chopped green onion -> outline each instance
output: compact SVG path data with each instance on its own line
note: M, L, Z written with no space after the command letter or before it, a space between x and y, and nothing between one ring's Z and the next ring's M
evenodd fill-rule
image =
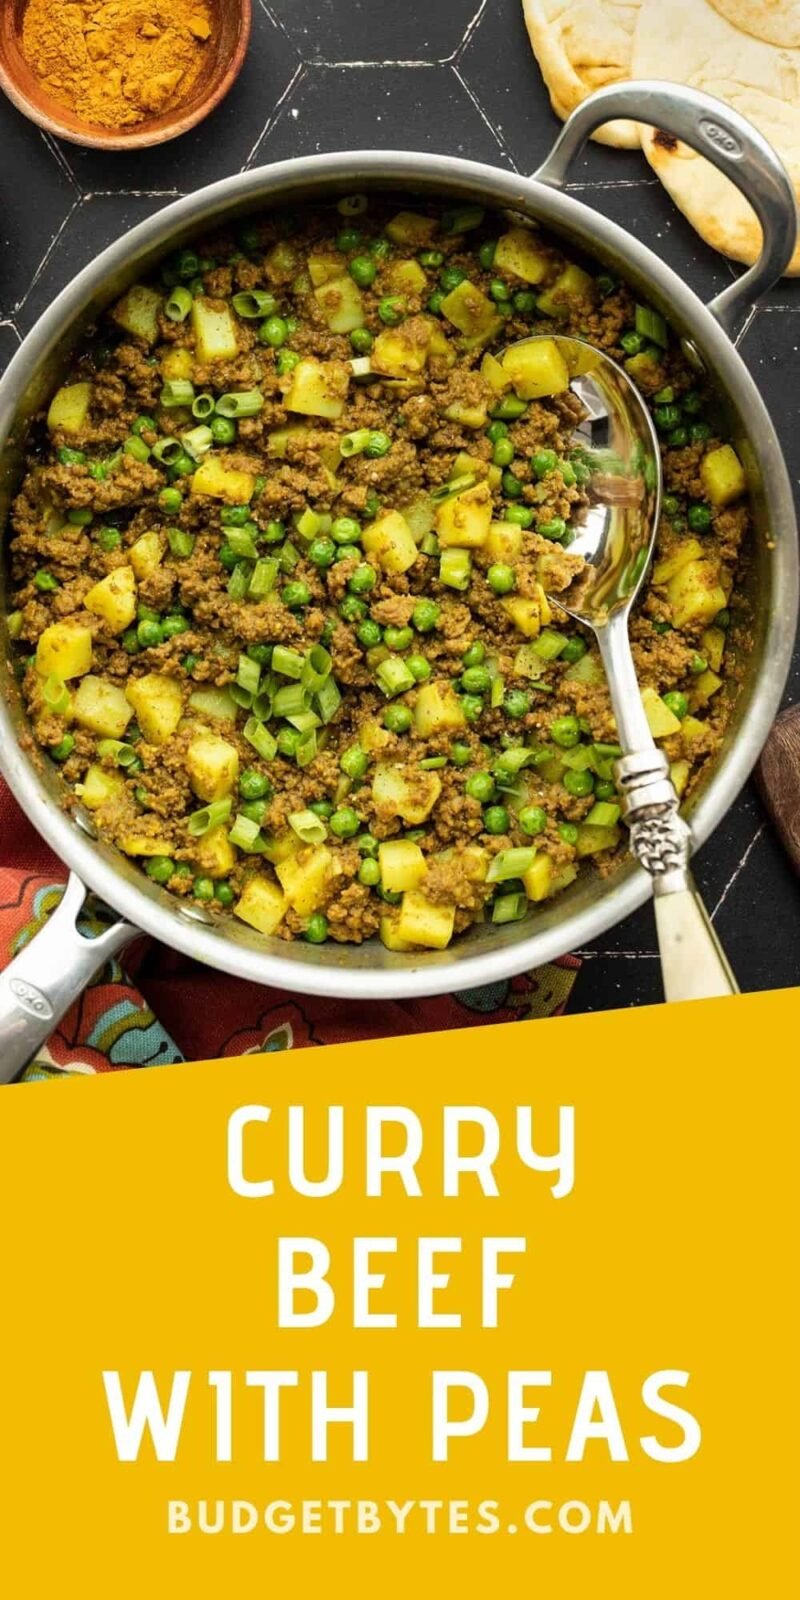
M251 529L256 525L250 524L239 528L233 527L226 529L226 539L231 549L238 558L256 559L258 553Z
M321 645L317 644L310 649L304 663L301 681L305 687L312 692L318 691L330 675L332 668L332 658L328 651Z
M447 758L443 756L426 757L418 762L420 770L435 770L444 768L447 764Z
M166 530L168 543L172 554L179 558L188 558L193 552L195 541L194 535L178 528L170 528Z
M475 472L463 474L432 491L431 498L435 503L440 503L456 496L473 487L479 481Z
M295 759L299 767L306 767L316 756L318 747L316 730L310 730L301 737L295 748Z
M97 747L97 751L101 758L113 759L116 765L123 768L129 767L137 758L135 747L131 744L111 738L99 740Z
M271 688L266 690L262 688L253 701L252 709L254 717L259 721L264 722L271 718L273 707L273 692Z
M255 696L258 692L261 675L261 669L258 663L246 655L240 654L238 660L236 683Z
M164 306L165 315L174 322L179 323L184 322L193 304L193 297L189 290L181 286L173 289Z
M316 694L315 701L316 707L322 720L326 724L330 722L341 704L341 694L334 678L330 675L323 682Z
M259 390L251 390L225 394L218 399L215 407L217 414L227 418L237 418L254 416L263 408L264 398Z
M601 827L612 827L618 822L621 812L620 806L611 802L597 801L584 819L586 825Z
M210 428L202 424L180 435L184 447L194 460L199 461L209 450L213 442L213 435Z
M232 809L232 800L230 796L212 802L207 806L191 814L188 819L187 828L191 837L195 838L203 836L212 829L227 821Z
M125 455L143 464L148 461L150 454L150 449L140 437L133 435L125 440L122 448ZM69 520L73 522L78 521L81 516L81 511L69 512ZM92 514L83 512L83 521L90 521Z
M455 547L449 547L440 553L439 579L443 584L463 592L469 587L471 575L471 554L469 550Z
M461 234L480 226L483 221L485 214L484 208L478 205L472 205L446 212L442 215L442 226L444 231L449 234Z
M544 661L550 661L559 656L568 642L566 637L546 627L532 645L532 651Z
M285 574L290 574L300 559L299 553L288 539L283 545L279 553L279 563L281 572Z
M244 736L262 758L268 761L272 760L277 752L277 741L264 724L252 715L246 722L243 730Z
M323 820L308 808L289 814L288 821L290 826L304 844L313 845L321 844L327 838L327 830Z
M387 697L393 697L414 687L416 680L403 659L398 656L388 655L379 665L376 672L376 680Z
M204 422L214 413L215 403L213 395L207 392L197 395L191 406L193 416L199 421Z
M252 705L253 697L252 692L237 684L232 684L229 689L229 693L235 704L246 710L250 710Z
M492 922L499 924L518 921L526 915L528 907L527 895L520 893L506 894L494 900L492 911Z
M55 715L62 715L68 711L71 703L71 697L64 681L59 677L52 675L45 680L42 692L43 698L50 711Z
M273 712L275 716L288 717L296 716L310 708L308 692L302 683L290 683L279 688L275 694L273 704Z
M536 853L535 849L531 847L515 847L501 852L493 858L486 875L486 882L501 882L509 879L522 877L532 866Z
M161 437L152 448L152 454L156 460L165 466L170 466L184 454L183 447L179 439L172 437Z
M321 724L321 719L312 709L308 708L298 713L290 715L286 719L294 729L301 733L305 733L313 729L317 729Z
M295 528L302 538L310 541L323 529L323 518L316 512L311 509L307 508L295 518Z
M496 709L503 704L505 689L504 679L498 674L492 678L490 693L490 704L491 708Z
M235 601L240 601L244 599L247 593L250 579L250 569L246 563L240 561L234 568L228 581L227 592L231 599Z
M368 429L361 429L345 435L341 438L339 445L340 454L344 459L348 459L355 455L363 453L370 441L372 431Z
M260 290L237 292L232 299L233 308L239 316L246 320L259 320L275 313L278 309L278 302L273 294Z
M496 779L501 782L506 778L514 779L520 771L534 760L534 751L522 746L515 746L502 752L498 757L493 770Z
M258 559L255 564L248 588L248 595L256 599L263 597L273 589L278 574L279 564L277 560L271 557Z
M166 409L182 407L191 407L195 398L194 384L188 380L173 379L165 381L159 399L160 405Z
M664 349L668 347L668 334L667 325L662 315L650 307L637 304L635 310L635 331L641 337L654 343Z
M282 676L297 680L301 680L305 666L305 658L298 652L288 647L281 645L276 645L273 652L272 663L272 668L274 672Z
M248 852L253 853L259 839L260 828L258 823L239 813L236 817L228 835L229 840L231 844Z

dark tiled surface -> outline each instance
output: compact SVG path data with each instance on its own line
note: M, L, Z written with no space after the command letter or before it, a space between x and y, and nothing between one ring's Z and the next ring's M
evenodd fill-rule
M367 147L439 150L530 172L544 159L558 128L528 49L519 0L410 0L398 7L372 0L255 0L252 48L240 81L218 113L182 141L136 156L94 153L50 142L0 98L0 362L5 363L48 301L99 249L173 197L248 166L318 151ZM748 787L697 859L697 875L745 990L791 985L800 981L799 892L754 791ZM698 240L638 155L592 145L572 170L571 190L655 249L705 298L729 282L732 269ZM800 284L784 282L771 292L746 329L740 346L777 423L795 485L800 487ZM660 998L651 909L646 907L588 950L575 993L577 1010L647 1003ZM786 698L800 697L800 654Z

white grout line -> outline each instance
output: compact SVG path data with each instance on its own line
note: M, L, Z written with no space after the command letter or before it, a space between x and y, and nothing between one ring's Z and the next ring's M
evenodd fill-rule
M430 69L450 63L436 60L406 59L387 62L378 58L358 60L346 59L340 60L315 57L305 64L311 68L322 68L342 70L361 69L392 69L396 67L401 68Z
M487 128L488 128L510 168L515 172L520 171L506 144L501 131L493 124L475 93L462 74L458 66L454 63L451 67L452 72L466 93Z
M51 240L22 298L12 309L11 316L15 317L24 307L33 289L43 274L48 263L69 222L82 205L82 196L78 195L69 210L64 217L55 234Z
M636 950L622 951L600 951L589 949L577 949L573 953L584 961L599 960L641 960L658 961L660 957L658 952Z
M727 897L746 865L753 850L761 837L765 833L767 826L766 822L761 822L756 832L750 841L742 857L736 867L729 881L725 886L719 899L710 914L710 918L713 922L724 903Z
M278 122L285 106L295 87L302 79L307 69L306 64L301 62L296 69L285 89L277 101L270 116L262 129L240 169L241 173L248 170L261 144L271 130Z
M469 45L473 36L480 24L489 0L481 0L478 8L466 28L462 38L451 55L447 60L451 63L457 64Z
M62 148L49 133L40 130L40 136L71 185L71 186L79 197L81 193L80 181L70 165Z

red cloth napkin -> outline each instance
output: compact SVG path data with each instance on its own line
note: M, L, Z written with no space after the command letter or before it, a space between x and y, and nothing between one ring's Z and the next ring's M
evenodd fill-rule
M29 1080L282 1050L297 1046L336 1043L557 1014L564 1011L581 962L573 956L487 987L421 1000L389 1002L337 1001L289 994L221 974L144 938L126 953L124 968L116 960L107 964L84 995L72 1007L25 1074ZM0 970L35 933L61 898L67 870L40 839L0 779ZM98 923L90 898L83 917L88 932Z

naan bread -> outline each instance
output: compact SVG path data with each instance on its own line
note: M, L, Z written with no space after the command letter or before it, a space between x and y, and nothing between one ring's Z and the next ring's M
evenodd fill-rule
M762 41L784 48L800 48L800 0L710 0L713 9L735 26Z
M564 120L593 90L630 78L633 36L641 0L523 0L523 9L530 39L556 114ZM637 124L619 120L608 123L593 136L601 142L622 147L637 148L640 142Z
M800 50L785 50L758 40L732 26L705 0L643 0L633 53L632 76L682 82L720 98L753 122L779 153L800 196ZM757 259L761 246L761 230L753 211L730 180L686 146L650 128L641 127L644 154L674 200L707 243L736 260L749 264ZM788 270L791 275L800 274L800 246Z

